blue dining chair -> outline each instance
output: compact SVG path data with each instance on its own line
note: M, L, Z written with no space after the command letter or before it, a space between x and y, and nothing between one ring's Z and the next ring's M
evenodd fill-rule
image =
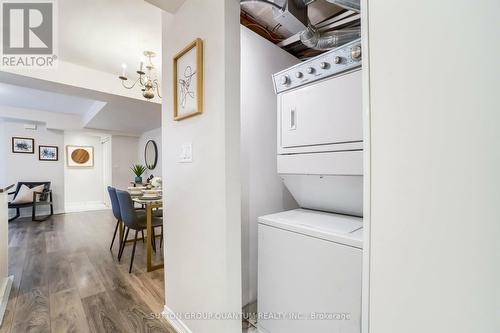
M134 204L129 193L125 191L116 190L116 194L119 204L121 217L126 229L124 237L121 242L121 247L118 258L120 262L129 233L131 229L135 231L135 235L129 271L131 274L137 241L138 232L147 229L146 212L134 209ZM163 219L153 214L152 217L152 242L155 238L154 233L154 227L159 227L163 225Z
M118 199L116 194L116 190L114 187L108 186L107 188L109 195L111 203L113 215L117 220L110 248L111 252L114 243L119 226L122 221ZM120 244L119 248L121 248L121 236L119 240Z

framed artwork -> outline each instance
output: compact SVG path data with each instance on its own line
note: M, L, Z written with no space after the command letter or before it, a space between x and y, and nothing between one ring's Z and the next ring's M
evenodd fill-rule
M203 41L198 38L187 46L173 58L173 88L174 114L174 120L179 121L202 113L203 101Z
M19 153L34 154L34 148L35 144L34 143L34 139L32 138L12 137L12 152L15 153Z
M58 161L58 147L56 146L49 146L39 145L39 160L42 161Z
M90 168L94 166L94 147L90 146L76 146L66 145L66 152L67 166L77 168Z

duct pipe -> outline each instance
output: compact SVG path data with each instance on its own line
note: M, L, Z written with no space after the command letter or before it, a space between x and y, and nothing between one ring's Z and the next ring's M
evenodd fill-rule
M267 4L276 8L281 11L284 11L285 7L283 7L274 2L267 0L240 0L240 3L258 2L262 3Z
M339 46L349 42L355 39L360 38L361 34L360 28L354 28L344 29L333 31L321 32L316 29L312 24L309 24L308 28L300 34L300 39L303 44L308 47L313 49L320 50L328 50Z
M351 10L358 13L360 12L360 0L325 0L329 2L345 9ZM307 6L316 1L317 0L298 0L303 6Z

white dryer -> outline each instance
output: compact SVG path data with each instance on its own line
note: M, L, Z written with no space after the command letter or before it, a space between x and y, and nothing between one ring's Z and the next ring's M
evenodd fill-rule
M359 333L361 313L362 223L361 218L302 209L298 209L265 216L259 218L259 245L258 260L259 278L258 282L259 310L258 327L262 333Z

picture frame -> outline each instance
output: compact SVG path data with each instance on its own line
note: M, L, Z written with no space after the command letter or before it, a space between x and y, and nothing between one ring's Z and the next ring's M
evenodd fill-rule
M42 145L38 145L39 151L39 160L42 161L58 161L59 159L58 160L59 155L58 146Z
M33 138L17 137L12 137L12 153L34 154L35 141Z
M66 155L67 167L72 168L90 168L94 167L94 146L84 146L66 145Z
M199 37L174 56L173 61L173 90L174 112L173 116L175 121L178 121L202 114L203 110L203 42Z

